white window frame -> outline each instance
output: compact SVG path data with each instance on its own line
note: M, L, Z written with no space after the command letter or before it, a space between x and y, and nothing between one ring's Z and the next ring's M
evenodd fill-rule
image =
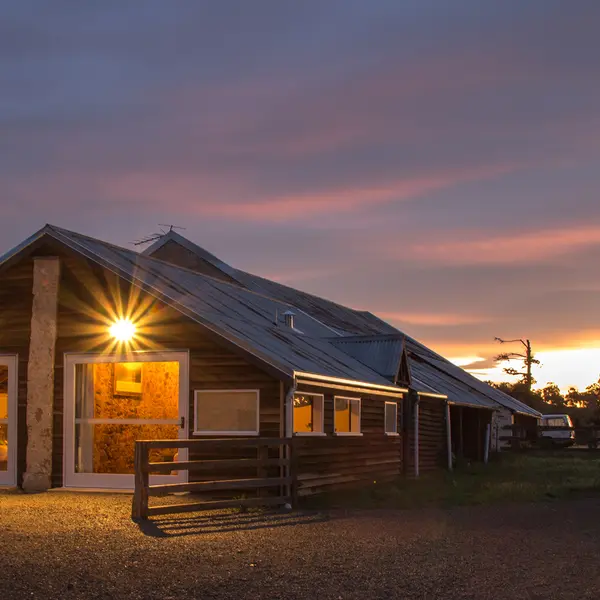
M362 400L361 398L341 396L334 396L333 403L333 415L334 435L341 436L362 436ZM359 406L358 414L359 432L336 432L336 414L335 405L337 399L340 399L350 401L357 401Z
M18 355L0 355L0 365L7 367L8 371L8 377L7 404L8 412L7 419L2 419L1 423L7 425L8 441L8 448L7 471L0 471L0 487L7 486L12 487L17 485L17 456L18 442L17 437L18 433L17 428L18 395Z
M324 423L325 401L324 394L303 392L296 392L292 401L292 432L293 436L305 437L314 436L318 437L322 437L327 435L324 429ZM313 398L320 398L321 404L321 414L320 431L304 432L295 432L294 413L294 406L293 401L295 397L300 396L309 396ZM314 407L313 412L314 414Z
M63 384L64 388L63 449L63 487L99 489L134 489L134 474L118 474L76 473L74 469L75 461L75 406L76 364L87 364L129 362L179 362L179 385L178 396L179 420L131 419L109 419L112 424L170 424L180 423L182 418L185 426L179 429L178 439L186 439L189 426L188 412L189 406L189 351L137 351L110 354L82 353L64 353ZM182 470L173 475L150 475L150 484L188 482L188 470ZM178 461L187 461L188 451L185 447L178 451ZM101 424L105 419L87 419L87 422Z
M385 401L384 408L384 427L385 435L390 436L399 436L398 427L398 403L393 401ZM385 412L388 405L391 405L395 407L394 431L389 433L386 429L386 416Z
M193 435L198 436L238 436L242 437L259 436L260 430L260 389L212 389L208 390L202 389L194 389L194 428ZM198 406L200 394L218 394L221 393L254 393L256 396L256 426L255 430L251 431L205 431L197 429Z

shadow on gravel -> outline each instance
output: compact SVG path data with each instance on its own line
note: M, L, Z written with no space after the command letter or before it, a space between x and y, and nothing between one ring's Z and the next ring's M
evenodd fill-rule
M333 519L330 515L315 512L307 513L269 513L258 512L254 513L234 513L216 514L181 517L160 518L144 521L137 523L141 532L150 537L162 538L195 535L204 535L238 531L285 527L322 523Z

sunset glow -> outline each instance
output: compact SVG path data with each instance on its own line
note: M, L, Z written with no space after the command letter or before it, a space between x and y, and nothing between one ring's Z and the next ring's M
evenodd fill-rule
M534 365L532 373L537 382L534 387L541 388L552 382L559 386L562 392L566 392L572 385L583 391L587 386L598 381L600 377L600 345L597 347L570 349L545 350L536 353L536 357L541 361L541 365ZM489 380L497 382L504 381L514 382L516 378L503 373L503 365L498 365L494 367L478 369L470 367L469 371L482 380ZM471 356L468 361L461 358L450 359L457 365L462 366L486 360L476 357L473 361ZM519 369L519 364L515 362L513 366Z

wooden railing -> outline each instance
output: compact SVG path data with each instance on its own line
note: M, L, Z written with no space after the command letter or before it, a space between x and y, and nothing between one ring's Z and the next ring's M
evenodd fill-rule
M143 520L151 516L225 508L286 505L297 506L297 472L292 439L254 438L232 439L224 439L135 441L135 485L132 506L132 519ZM232 451L256 449L256 458L217 458L163 462L150 462L150 451L163 449L186 449L192 453L200 454L209 452L213 456ZM256 493L255 497L222 498L177 504L149 506L149 497L162 496L175 492L210 493ZM177 483L150 484L150 474L168 474L185 470L201 474L205 477L210 474L210 480ZM256 468L256 477L226 476L228 470L247 471ZM276 449L277 457L271 457L269 451L272 447ZM271 473L277 467L277 477Z

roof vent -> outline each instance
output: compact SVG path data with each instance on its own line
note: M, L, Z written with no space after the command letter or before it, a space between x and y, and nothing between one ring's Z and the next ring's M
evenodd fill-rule
M289 310L284 313L285 325L290 328L294 330L294 322L295 314L293 311Z

